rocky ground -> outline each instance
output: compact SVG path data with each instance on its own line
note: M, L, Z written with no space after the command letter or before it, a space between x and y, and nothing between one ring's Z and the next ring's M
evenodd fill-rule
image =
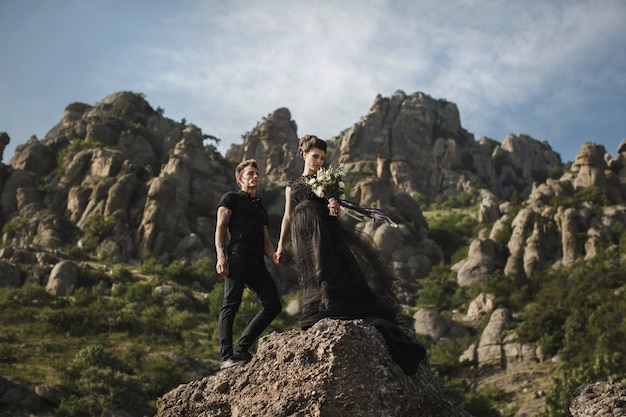
M344 321L324 319L305 332L295 330L284 333L273 333L260 339L258 352L250 363L223 370L214 375L182 385L163 396L157 417L201 416L205 417L246 416L298 417L310 416L329 416L372 417L376 416L413 417L419 415L434 417L471 417L468 413L457 406L430 372L427 362L422 361L416 375L406 375L393 360L379 331L361 321Z

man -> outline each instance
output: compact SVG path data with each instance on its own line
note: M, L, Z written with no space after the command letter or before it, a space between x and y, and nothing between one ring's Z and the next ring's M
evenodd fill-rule
M256 193L260 183L259 171L255 160L250 159L240 163L236 168L235 175L240 190L236 192L228 192L221 198L217 212L217 222L215 236L215 244L217 255L216 271L224 277L224 298L218 321L218 325L222 363L220 370L251 361L251 356L248 350L276 316L280 313L282 307L277 288L264 262L264 255L275 261L275 251L269 238L267 213ZM234 347L232 342L233 322L242 300L244 287L248 287L256 296L261 304L261 308L251 321Z

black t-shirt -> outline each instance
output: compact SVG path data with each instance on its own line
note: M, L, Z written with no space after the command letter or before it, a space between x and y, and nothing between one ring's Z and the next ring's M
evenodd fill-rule
M224 206L232 211L231 217L229 222L228 229L230 236L228 248L228 256L249 256L262 258L264 253L264 226L268 226L268 215L260 199L253 197L249 194L243 191L229 192L223 195L218 206Z

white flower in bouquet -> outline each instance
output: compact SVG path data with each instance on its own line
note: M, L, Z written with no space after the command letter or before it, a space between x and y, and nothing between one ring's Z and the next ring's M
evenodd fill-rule
M329 200L336 199L344 199L345 197L344 191L345 187L345 184L343 180L343 166L333 170L332 166L327 169L322 167L323 168L318 169L316 176L308 180L307 183L311 188L312 192L317 196L321 198L328 198Z
M332 166L326 169L322 167L317 171L317 175L308 180L308 184L316 195L321 198L336 198L341 199L345 198L344 190L345 188L345 183L343 180L343 166L333 170Z

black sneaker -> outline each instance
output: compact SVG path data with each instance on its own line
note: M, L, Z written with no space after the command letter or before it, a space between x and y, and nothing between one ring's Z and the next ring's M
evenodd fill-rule
M226 360L222 362L220 366L220 370L223 370L234 366L239 365L246 363L243 359L239 358L237 358L233 356L233 357Z
M247 363L251 361L252 357L252 355L246 351L242 351L244 352L234 352L233 359L243 361L243 363Z

